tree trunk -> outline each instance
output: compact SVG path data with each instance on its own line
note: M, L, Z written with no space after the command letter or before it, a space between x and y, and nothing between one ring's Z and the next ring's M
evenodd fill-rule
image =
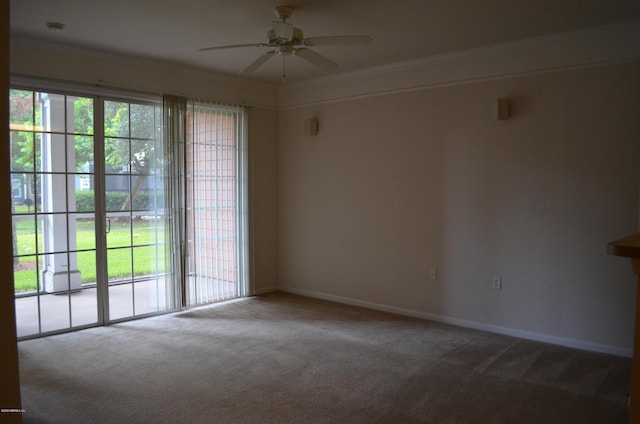
M126 211L131 210L135 200L143 186L146 180L149 175L149 168L136 159L134 159L133 164L136 169L138 173L136 180L134 185L130 191L121 208L121 211ZM128 221L128 217L120 217L117 221Z
M148 175L144 174L138 175L135 183L124 202L121 208L121 211L126 211L132 209L132 205L147 179Z

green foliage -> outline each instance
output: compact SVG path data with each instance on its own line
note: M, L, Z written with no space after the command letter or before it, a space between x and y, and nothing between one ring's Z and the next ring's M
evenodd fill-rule
M134 209L146 209L150 201L143 191L139 192L144 177L155 173L157 169L162 169L162 123L161 110L157 105L132 103L106 100L102 103L104 115L103 123L94 122L95 99L88 97L80 97L66 96L64 106L68 116L73 116L73 127L66 130L73 134L76 172L87 172L87 166L95 161L94 134L95 124L104 125L104 156L107 169L115 171L130 169L141 176L141 185L133 186L131 196L134 201ZM42 133L42 115L38 94L32 91L11 89L9 93L10 121L11 125L11 168L22 185L28 185L32 191L37 191L37 182L24 173L40 172ZM118 194L107 195L108 210L118 210L129 207L129 197ZM94 210L89 198L79 200L80 211ZM116 206L109 202L121 199L122 203ZM139 196L147 199L138 200Z
M133 210L153 210L162 205L164 194L162 191L156 192L140 191L136 197L133 206ZM78 212L92 212L95 210L94 191L91 190L76 191L76 207ZM106 201L106 211L119 211L127 198L127 192L115 192L111 191L105 193Z
M81 191L77 191L75 195L76 197L76 208L78 212L91 212L95 210L94 191L92 190L85 190Z
M124 192L105 192L106 204L106 211L116 211L120 210L122 206L128 197L128 193Z
M10 133L11 167L12 171L21 172L19 171L33 172L35 164L39 162L39 152L36 151L36 144L39 140L39 136L32 132L36 124L39 120L40 110L34 110L33 92L29 91L11 89L9 93L10 100L9 104L10 110Z

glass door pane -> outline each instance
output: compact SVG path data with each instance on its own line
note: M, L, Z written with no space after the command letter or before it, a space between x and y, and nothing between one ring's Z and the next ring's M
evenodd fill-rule
M173 309L175 304L174 287L170 257L170 229L166 222L165 183L162 136L162 111L158 105L115 101L104 101L104 146L107 272L109 320L119 320Z
M93 226L96 217L92 184L95 177L93 170L94 144L93 120L94 102L93 98L23 90L10 90L10 120L11 176L13 204L13 248L17 330L19 337L27 337L98 324L96 281L96 235Z

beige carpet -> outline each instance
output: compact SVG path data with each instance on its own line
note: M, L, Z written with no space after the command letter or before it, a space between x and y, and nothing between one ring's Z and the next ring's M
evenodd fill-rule
M404 317L281 293L275 293L194 310L19 343L24 417L25 423L464 423L626 423L626 399L629 388L630 359L587 352Z

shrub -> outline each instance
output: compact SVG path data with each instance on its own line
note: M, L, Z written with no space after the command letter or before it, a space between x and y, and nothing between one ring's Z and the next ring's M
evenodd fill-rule
M133 210L146 210L153 209L157 206L162 208L164 192L156 192L140 191L134 200ZM76 207L78 212L91 212L95 210L94 194L94 190L83 190L76 192ZM106 193L106 210L111 211L119 211L127 198L127 192L110 191Z
M94 202L94 190L84 190L82 191L76 191L76 208L78 212L90 212L95 210Z

